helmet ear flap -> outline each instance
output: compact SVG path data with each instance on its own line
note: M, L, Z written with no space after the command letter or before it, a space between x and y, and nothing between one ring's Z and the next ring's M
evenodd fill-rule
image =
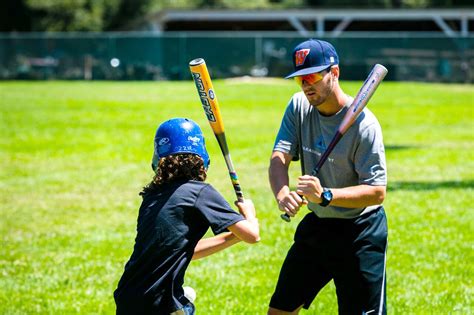
M156 172L157 169L159 164L159 159L160 159L156 151L156 144L155 147L154 153L153 155L151 164L152 170Z

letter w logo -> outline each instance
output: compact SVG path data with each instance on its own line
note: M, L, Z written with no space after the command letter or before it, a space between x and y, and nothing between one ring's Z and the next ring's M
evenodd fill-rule
M310 49L302 49L295 52L295 64L296 66L300 66L304 64L306 58L310 51Z

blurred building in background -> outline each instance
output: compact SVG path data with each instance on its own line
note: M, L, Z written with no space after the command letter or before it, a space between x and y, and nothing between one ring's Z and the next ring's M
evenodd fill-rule
M342 80L360 80L365 78L368 72L375 63L384 64L389 70L388 80L417 80L437 82L472 82L474 78L474 9L392 10L379 10L310 9L304 10L256 10L252 11L228 10L167 10L133 21L123 32L0 33L0 79L56 79L79 80L174 80L189 79L188 61L198 57L205 58L214 78L245 76L263 77L267 76L282 77L291 71L291 51L296 44L307 38L318 38L330 41L339 51L342 70Z

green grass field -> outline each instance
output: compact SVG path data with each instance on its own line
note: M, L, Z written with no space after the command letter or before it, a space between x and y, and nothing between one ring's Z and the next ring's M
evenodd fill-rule
M141 200L137 193L153 177L150 166L155 128L161 121L173 117L188 117L198 122L203 128L212 160L208 180L231 202L234 196L222 156L201 108L193 82L153 82L139 83L109 82L0 82L0 235L0 314L113 314L115 310L112 294L133 247L137 211ZM388 308L390 314L474 314L473 194L474 190L474 87L470 85L451 85L384 82L368 105L377 116L383 128L389 174L389 186L385 205L389 222L389 244L387 278ZM253 199L260 219L262 241L254 246L239 244L215 255L193 262L188 270L186 283L197 290L197 314L264 314L275 285L281 264L291 243L294 231L305 210L290 225L281 221L267 181L267 169L275 135L288 100L297 87L294 83L282 80L261 82L215 81L214 85L220 102L231 152L246 197ZM338 314L334 288L331 283L318 296L309 310L300 314ZM342 82L343 89L354 96L361 82ZM298 164L292 164L292 179L298 175Z

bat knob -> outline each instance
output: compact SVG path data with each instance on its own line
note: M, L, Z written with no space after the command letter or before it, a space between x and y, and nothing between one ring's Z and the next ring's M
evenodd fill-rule
M195 66L205 63L204 59L202 58L196 58L189 62L189 66Z
M286 214L281 214L281 219L287 222L291 222L291 219L289 215L285 213Z

